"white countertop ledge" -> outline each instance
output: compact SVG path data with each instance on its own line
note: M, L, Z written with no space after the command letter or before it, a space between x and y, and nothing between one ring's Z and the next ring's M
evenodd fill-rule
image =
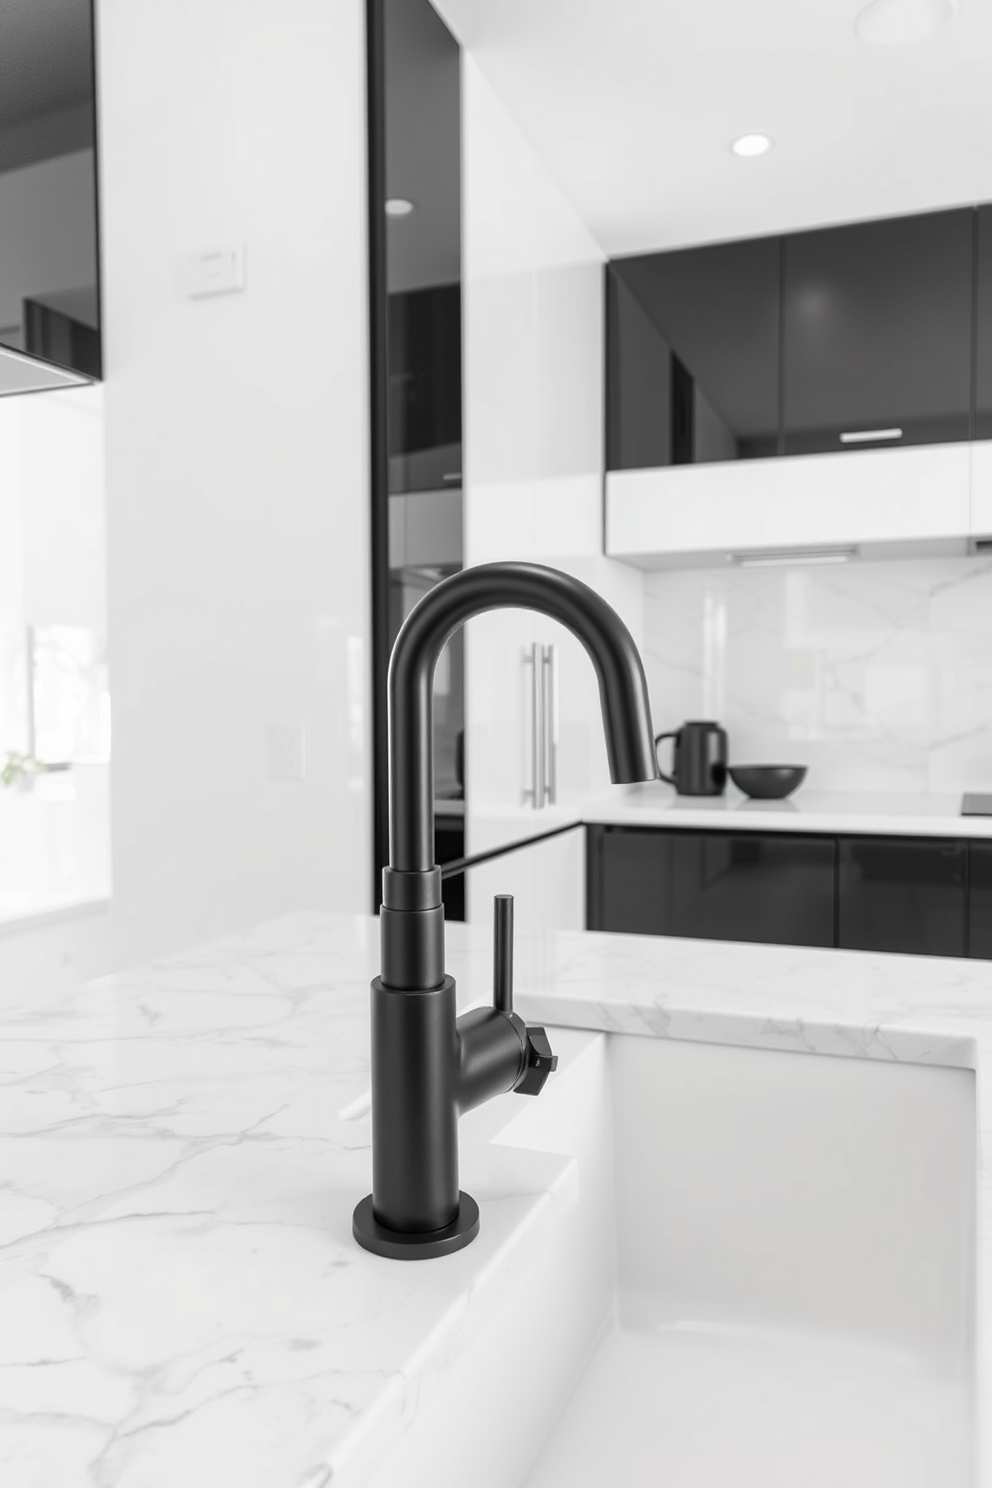
M729 784L725 796L704 798L679 796L662 781L621 789L583 808L582 822L589 824L719 830L878 835L934 836L958 839L992 839L992 817L961 816L961 794L818 793L801 786L793 796L781 801L751 801Z
M516 1260L551 1236L554 1212L575 1199L574 1161L499 1136L525 1103L508 1095L462 1122L462 1182L481 1202L480 1240L452 1258L409 1265L369 1256L351 1239L351 1209L370 1187L369 1122L341 1117L368 1087L368 981L378 967L378 923L370 917L299 914L144 969L100 980L70 994L33 1000L0 988L0 1270L0 1482L96 1488L178 1488L210 1481L211 1488L304 1488L360 1482L400 1438L426 1394L439 1388L478 1329L512 1286ZM574 1028L976 1069L979 1118L979 1399L992 1330L987 1278L992 1256L992 967L987 963L579 933L530 933L520 925L517 946L518 1007L524 1016L557 1026L563 1080L597 1036ZM448 968L458 979L461 1005L487 996L492 969L489 927L448 926ZM984 1440L980 1488L992 1488L992 1463Z

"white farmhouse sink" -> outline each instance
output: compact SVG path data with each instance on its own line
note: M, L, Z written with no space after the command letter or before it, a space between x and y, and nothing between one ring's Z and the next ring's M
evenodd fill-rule
M973 1356L975 1193L975 1097L972 1071L555 1029L562 1066L538 1102L508 1096L462 1122L465 1184L470 1188L472 1139L570 1153L578 1164L579 1199L506 1279L505 1302L415 1419L403 1442L370 1480L379 1488L805 1488L968 1488L973 1483Z

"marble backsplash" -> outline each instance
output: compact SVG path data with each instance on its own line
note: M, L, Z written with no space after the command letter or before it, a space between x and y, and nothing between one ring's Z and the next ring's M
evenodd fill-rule
M729 730L731 762L808 764L808 787L818 790L894 792L992 790L992 558L854 563L845 566L667 571L646 576L645 660L657 730L669 729L690 718L716 718Z

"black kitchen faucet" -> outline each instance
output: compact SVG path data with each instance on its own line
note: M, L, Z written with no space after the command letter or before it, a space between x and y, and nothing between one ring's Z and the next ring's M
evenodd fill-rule
M512 902L507 895L495 899L494 1005L456 1017L455 982L445 974L441 872L434 862L433 803L433 675L440 652L452 633L471 617L489 610L514 607L538 611L565 625L584 645L597 673L611 777L617 783L653 779L658 772L648 694L640 657L629 631L608 603L587 585L555 569L524 563L497 563L466 569L436 586L414 607L396 638L389 667L389 865L383 872L380 975L371 984L373 1190L354 1210L353 1233L360 1246L395 1259L424 1259L448 1254L469 1244L479 1231L479 1210L471 1196L459 1191L457 1122L462 1113L503 1092L537 1095L557 1063L543 1028L527 1027L512 1009Z

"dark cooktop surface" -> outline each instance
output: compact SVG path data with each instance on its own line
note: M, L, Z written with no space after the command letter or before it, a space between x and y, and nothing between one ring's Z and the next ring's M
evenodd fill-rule
M967 816L992 816L992 793L966 793L963 798L961 814Z

